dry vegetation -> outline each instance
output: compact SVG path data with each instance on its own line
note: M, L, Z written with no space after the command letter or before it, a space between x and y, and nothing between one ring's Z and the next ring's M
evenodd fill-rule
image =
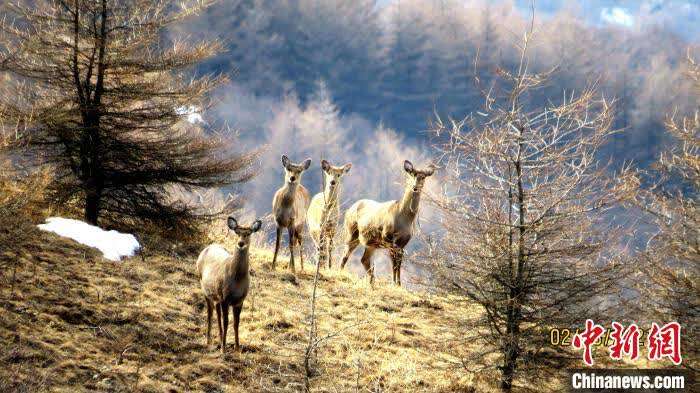
M222 358L220 352L205 346L205 305L198 286L193 259L156 256L145 259L137 257L117 263L106 261L96 252L50 234L36 232L27 251L31 256L21 260L12 294L9 283L12 278L6 270L2 272L0 335L3 349L0 359L0 391L74 391L79 385L82 389L107 391L299 391L303 382L303 350L305 343L305 318L313 276L309 273L296 278L287 272L270 272L271 253L259 250L252 258L253 286L242 315L241 328L242 353L229 352ZM319 284L318 321L319 336L333 335L320 345L317 373L312 379L313 391L475 391L490 391L495 377L485 373L477 377L460 371L460 359L452 355L469 352L468 343L462 342L459 326L474 315L474 309L452 298L420 296L381 282L371 290L365 281L336 271L324 272Z

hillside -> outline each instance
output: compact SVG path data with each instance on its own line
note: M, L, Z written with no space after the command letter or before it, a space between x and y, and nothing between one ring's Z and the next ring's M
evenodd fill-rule
M302 356L306 335L305 317L308 313L308 299L312 285L311 265L297 278L279 268L276 273L269 270L270 252L260 250L254 254L252 265L254 287L245 305L241 323L242 353L228 352L223 359L216 347L205 347L205 310L194 268L194 259L161 256L137 257L120 262L107 261L94 251L47 233L38 233L16 273L16 282L12 288L12 269L3 269L0 320L0 339L5 349L0 357L0 391L74 391L78 385L89 391L300 391L303 377ZM346 273L324 271L319 294L319 335L333 334L320 348L317 372L311 382L314 391L490 391L497 376L483 373L477 379L464 371L456 354L469 351L459 337L459 327L475 310L452 299L414 294L380 281L373 290L366 282Z

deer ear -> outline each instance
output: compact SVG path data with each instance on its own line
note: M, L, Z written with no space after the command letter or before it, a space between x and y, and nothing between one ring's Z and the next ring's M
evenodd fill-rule
M432 163L428 165L428 168L426 172L426 176L432 176L437 168L434 164L432 164Z
M330 163L326 160L325 159L321 161L321 166L324 171L327 171L329 169L330 165Z
M235 230L238 226L236 219L230 216L227 220L228 227L232 230Z
M262 224L261 220L256 220L251 227L251 230L254 232L260 231Z
M281 159L282 163L285 168L289 165L289 159L286 155L282 155Z
M304 164L304 170L306 170L310 167L311 163L311 159L309 158L308 158L304 161L303 166Z
M414 173L414 169L413 165L410 161L406 160L404 162L404 170L409 173L412 174Z
M348 173L352 167L352 163L348 163L344 165L343 169L345 173Z

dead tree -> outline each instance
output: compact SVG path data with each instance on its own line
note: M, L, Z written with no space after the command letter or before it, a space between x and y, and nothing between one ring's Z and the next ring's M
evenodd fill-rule
M533 375L540 360L559 361L562 352L549 352L549 328L581 327L587 317L592 317L604 294L613 289L622 265L614 263L617 250L613 249L620 230L605 220L604 213L629 196L634 178L627 169L615 174L597 160L596 153L612 133L613 107L609 101L597 97L594 86L577 94L565 93L561 101L538 107L527 100L530 94L545 83L553 71L534 73L529 70L527 51L532 36L529 31L520 46L522 61L512 70L497 70L498 82L491 90L482 89L486 100L484 110L465 120L445 122L438 118L435 125L436 142L446 174L444 193L433 200L440 212L445 234L434 254L436 277L444 288L466 297L480 306L483 312L466 334L465 340L479 343L482 350L475 352L469 364L476 368L493 366L493 353L499 358L500 386L505 391L509 391L518 375Z
M195 127L182 126L192 111L203 111L212 104L207 98L212 90L227 80L221 75L198 76L192 72L193 66L223 50L219 42L190 43L178 40L166 41L164 32L167 27L207 6L209 1L192 1L181 4L168 0L89 0L51 0L29 1L19 0L0 9L0 69L12 76L0 98L8 118L23 125L23 132L15 146L13 154L22 155L35 167L51 164L55 175L49 188L56 205L82 208L86 222L94 224L103 218L110 222L156 222L162 227L181 227L200 217L191 207L173 200L168 193L169 187L180 186L188 189L219 186L247 180L253 156L238 153L224 136L213 137Z

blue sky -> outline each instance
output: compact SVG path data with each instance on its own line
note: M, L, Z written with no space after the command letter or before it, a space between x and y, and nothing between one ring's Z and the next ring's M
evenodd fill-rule
M615 25L631 29L643 28L653 25L659 25L678 34L691 41L700 42L700 0L535 0L535 6L538 15L548 15L563 9L567 9L577 14L590 23L598 26ZM514 0L518 7L525 12L529 12L531 0ZM401 0L379 0L380 4L387 4ZM468 2L472 0L462 0ZM500 0L492 0L496 2Z
M535 0L536 9L541 13L552 13L562 9L568 9L582 15L584 19L595 25L616 25L631 29L640 28L651 25L660 25L679 34L692 41L700 41L700 0ZM531 0L515 0L520 8L529 8Z

